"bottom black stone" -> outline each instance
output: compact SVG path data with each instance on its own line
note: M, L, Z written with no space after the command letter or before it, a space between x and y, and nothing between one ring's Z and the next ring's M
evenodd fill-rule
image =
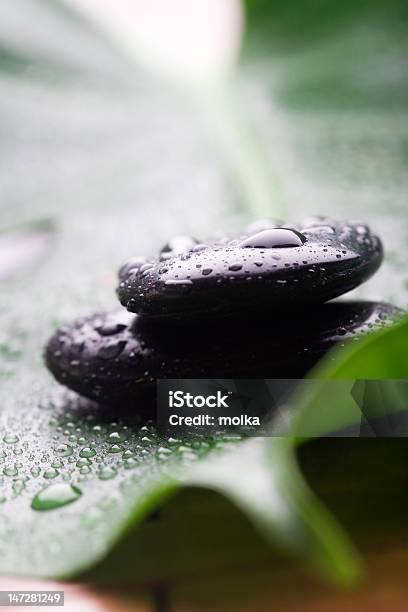
M151 399L156 380L162 378L301 378L333 347L364 332L384 326L401 312L389 303L362 302L332 302L290 313L260 317L233 319L185 324L148 320L123 310L97 314L76 320L71 324L60 328L49 340L44 354L47 366L59 382L83 396L103 404L140 411L144 400Z

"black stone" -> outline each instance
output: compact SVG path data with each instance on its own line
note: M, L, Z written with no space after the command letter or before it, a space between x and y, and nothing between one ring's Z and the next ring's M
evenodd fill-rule
M153 320L130 314L125 311L97 314L81 319L59 329L48 342L45 355L47 366L59 382L82 395L106 405L133 408L135 412L142 413L147 410L154 415L154 407L145 399L154 396L155 380L161 378L302 378L330 348L362 333L383 326L400 312L396 307L381 303L340 301L313 306L306 313L300 310L297 316L272 315L209 321L202 323L175 324L166 320Z
M120 271L118 293L121 304L130 311L148 316L170 316L174 318L199 317L266 311L270 312L289 307L301 308L307 304L321 303L346 293L368 279L379 268L383 255L382 245L378 237L371 232L368 226L357 222L336 222L328 218L310 218L298 226L283 225L273 221L263 220L252 226L247 234L236 237L220 237L208 244L198 244L195 239L184 238L171 241L158 256L143 265L125 264Z

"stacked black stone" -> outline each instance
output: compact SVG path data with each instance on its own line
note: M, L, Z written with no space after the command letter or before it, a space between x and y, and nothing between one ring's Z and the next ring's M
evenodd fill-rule
M357 287L376 272L383 258L382 242L365 224L354 222L336 222L328 218L316 217L294 226L266 219L252 224L243 235L218 237L204 244L190 237L174 237L155 258L132 257L119 270L118 298L126 310L89 315L61 328L49 339L45 355L47 366L58 381L84 396L108 405L138 406L140 398L150 394L158 378L299 378L305 375L331 347L389 323L400 313L399 309L389 304L358 301L329 301Z

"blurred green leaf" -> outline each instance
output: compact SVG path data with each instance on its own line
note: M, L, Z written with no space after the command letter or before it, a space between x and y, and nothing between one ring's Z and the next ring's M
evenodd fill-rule
M287 410L276 424L275 434L290 435L300 439L308 439L328 435L341 435L354 437L362 435L385 437L390 436L403 437L407 435L408 376L406 363L408 340L408 319L406 316L381 330L367 334L357 342L348 342L344 347L334 349L309 373L307 381L297 390Z
M251 122L273 164L274 174L279 176L282 197L294 219L316 213L341 218L359 218L371 224L384 240L386 259L379 273L356 293L361 297L394 301L404 307L408 301L408 280L405 263L408 238L406 195L408 186L406 168L408 145L407 115L408 85L406 62L408 47L408 9L404 0L370 0L337 2L333 0L306 0L302 3L289 1L245 0L248 25L239 73L242 111Z
M331 358L319 367L316 372L317 377L327 377L339 379L355 378L366 379L408 379L408 362L407 358L408 344L408 320L406 317L391 327L367 336L356 345L351 345L341 352L333 354Z
M208 572L216 566L222 571L227 567L238 567L244 561L268 563L273 567L278 557L280 565L287 565L286 553L298 556L304 566L319 572L334 582L351 584L360 576L359 561L345 535L306 485L295 462L291 443L286 439L276 438L271 441L252 439L219 455L215 454L194 466L183 481L183 490L173 497L150 523L144 523L135 531L140 516L137 508L132 508L127 527L127 537L123 537L113 546L108 555L83 575L86 580L122 582L129 580L150 580L172 582L181 576L193 573ZM134 550L140 550L141 554L135 557ZM176 550L182 550L182 555L175 554ZM172 494L179 488L177 484Z

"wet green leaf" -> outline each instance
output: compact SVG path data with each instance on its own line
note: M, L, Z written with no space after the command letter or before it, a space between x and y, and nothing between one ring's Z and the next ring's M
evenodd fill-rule
M286 206L293 216L318 212L374 219L390 253L385 272L370 284L376 298L405 301L405 228L402 222L406 135L403 107L406 82L401 76L405 37L396 15L381 23L382 8L336 9L328 27L308 14L310 2L289 13L282 3L248 3L248 43L238 74L238 83L210 97L222 124L231 116L232 138L225 150L229 163L224 163L208 129L208 118L187 95L157 80L116 51L100 34L52 1L16 0L0 8L1 203L2 225L53 215L59 227L58 246L27 283L10 282L1 296L0 401L0 572L6 573L116 580L179 579L188 572L233 565L243 560L271 560L273 549L292 554L338 581L350 582L358 576L358 562L345 534L309 490L295 461L293 441L276 439L259 441L161 440L150 425L146 429L60 392L44 369L40 352L55 325L91 310L113 307L114 272L122 259L135 252L151 252L175 232L205 236L218 226L238 223L230 217L238 210L235 175L254 156L257 161L244 176L240 210L274 212ZM120 434L119 452L112 452L111 433ZM228 157L243 144L246 154ZM313 24L313 33L305 36L306 24Z

